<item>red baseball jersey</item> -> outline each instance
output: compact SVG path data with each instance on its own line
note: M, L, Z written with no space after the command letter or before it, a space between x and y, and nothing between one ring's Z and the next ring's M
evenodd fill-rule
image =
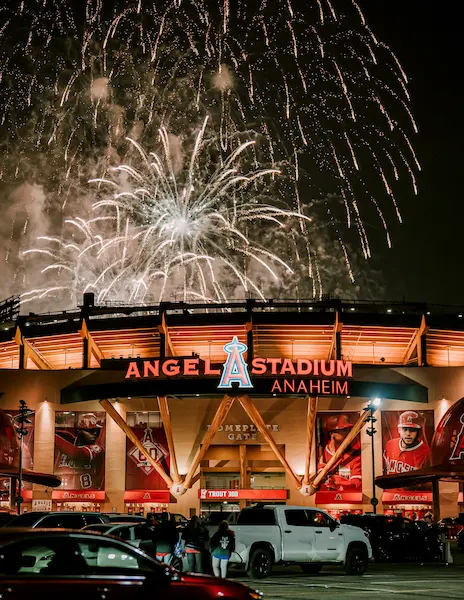
M400 437L387 441L383 454L386 474L390 474L401 473L420 469L425 466L430 462L430 447L425 442L421 441L416 446L409 448L403 450L400 445Z
M62 488L70 490L92 489L97 490L103 489L104 481L104 470L105 454L100 438L104 437L103 433L100 435L95 444L80 446L75 445L78 437L66 431L57 431L55 435L55 466L54 473L58 475L62 478Z
M320 486L320 490L323 491L338 489L342 490L357 488L361 487L362 480L361 471L361 457L359 452L345 452L340 459L329 472L328 479ZM320 458L318 464L318 472L326 465L333 455L328 446L325 446L323 453Z

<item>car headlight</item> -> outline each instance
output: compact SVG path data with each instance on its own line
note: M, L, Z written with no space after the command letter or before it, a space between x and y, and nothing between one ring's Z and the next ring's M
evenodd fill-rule
M256 591L249 592L249 597L253 600L262 600L263 593L258 590L254 590Z
M365 531L364 530L364 534L369 540L370 538L369 532Z

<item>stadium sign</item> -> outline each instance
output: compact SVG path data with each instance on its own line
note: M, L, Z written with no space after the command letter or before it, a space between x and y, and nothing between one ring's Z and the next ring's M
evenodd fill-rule
M224 390L235 388L251 391L255 386L252 380L256 378L269 380L270 384L268 391L272 393L326 395L349 395L348 379L353 377L352 362L340 360L299 359L295 360L285 358L254 358L249 365L245 360L244 355L247 351L248 347L235 336L232 341L225 345L226 361L222 364L213 364L210 359L200 359L199 357L131 360L126 369L125 380L194 378L219 378L217 389Z

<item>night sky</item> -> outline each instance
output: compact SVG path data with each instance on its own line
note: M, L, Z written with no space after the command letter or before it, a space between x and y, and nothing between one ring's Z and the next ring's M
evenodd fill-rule
M422 168L422 173L418 175L419 195L413 196L410 178L403 172L400 184L394 192L403 216L403 224L394 223L392 206L386 212L393 248L389 250L381 227L377 221L367 222L366 227L373 239L373 256L368 265L378 272L383 284L382 298L372 290L360 290L359 299L375 296L387 300L425 301L431 303L464 305L464 279L461 275L461 264L464 260L464 251L460 224L464 222L464 206L461 200L461 146L464 139L462 112L464 104L461 79L463 56L461 39L461 24L456 11L457 0L357 0L372 30L379 40L386 42L399 58L409 78L410 108L419 127L419 134L411 138ZM342 12L344 4L351 0L333 0L334 6ZM82 6L84 0L68 0L70 5ZM375 182L366 181L367 187L375 190ZM0 0L0 6L9 6L8 0ZM296 5L305 0L293 0ZM385 198L381 204L385 208Z
M437 2L433 0L358 0L373 31L395 51L407 73L410 80L411 107L419 127L419 134L415 139L414 145L423 168L419 178L419 195L415 198L407 189L399 200L404 219L403 226L392 225L393 250L377 248L375 266L385 274L385 299L416 300L444 304L464 304L464 279L462 275L462 265L464 261L464 243L462 229L464 218L461 178L463 167L462 162L463 126L462 59L461 24L456 11L458 3L448 0Z

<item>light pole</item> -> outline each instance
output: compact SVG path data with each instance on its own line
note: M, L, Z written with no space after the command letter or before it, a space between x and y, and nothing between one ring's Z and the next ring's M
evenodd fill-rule
M32 422L27 418L33 413L27 407L26 402L22 399L18 401L20 406L18 414L14 420L20 425L15 429L19 438L19 460L18 483L18 493L16 497L17 513L20 514L21 510L21 505L23 501L22 492L23 464L22 466L23 450L23 438L29 433L25 425Z
M381 398L375 398L370 400L365 410L369 411L369 416L367 420L370 424L370 426L367 430L367 434L371 437L371 455L372 465L371 463L372 471L372 496L370 502L372 506L373 512L375 515L377 512L377 506L379 501L376 496L375 475L375 451L374 436L376 432L374 425L377 420L374 416L374 413L381 404Z

